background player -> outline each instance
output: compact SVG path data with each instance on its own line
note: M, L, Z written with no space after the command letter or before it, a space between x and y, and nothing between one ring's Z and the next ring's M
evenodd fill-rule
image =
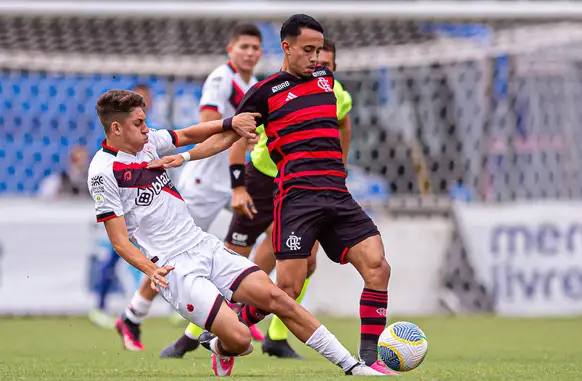
M226 50L230 60L215 69L207 78L203 86L200 104L200 123L233 116L246 91L258 81L253 75L253 71L262 54L261 44L262 38L260 31L254 24L242 24L235 27L231 33ZM180 174L177 185L197 226L206 232L222 209L230 202L231 194L228 157L228 151L224 151L202 160L188 162ZM148 313L156 293L149 287L149 283L145 279L142 285L117 323L118 330L124 341L126 349L135 350L145 349L140 339L140 323ZM198 336L203 329L190 324L185 333L186 339L179 343L178 347L193 350L198 347ZM257 327L252 327L251 332L256 340L262 340L263 336ZM176 357L176 353L166 353L162 350L161 357Z
M255 253L254 262L264 271L269 274L275 268L275 262L272 244L273 201L274 179L278 171L270 157L267 147L267 137L264 132L264 127L260 126L257 130L260 134L260 139L251 152L251 161L244 167L247 139L241 139L230 148L230 165L233 190L232 204L234 213L226 240L227 247L248 258L258 237L266 231L268 235L258 246ZM288 328L274 315L267 336L262 344L263 352L282 358L301 358L288 343ZM341 139L345 163L347 163L351 127L348 113L353 105L350 95L337 80L333 89L337 100L337 113L340 124ZM196 348L198 344L188 333L190 326L183 336L165 349L163 353L181 358L189 348ZM335 43L326 39L319 55L318 62L334 71L336 67L335 57L336 53ZM309 283L309 277L315 269L317 245L314 245L308 264L307 280L297 300L300 304ZM240 174L240 179L244 179L244 186L234 175L237 170Z
M211 121L177 131L150 130L145 123L144 98L134 92L113 90L102 95L97 102L97 113L106 133L102 148L92 160L87 181L96 206L97 222L104 222L108 236L117 253L129 263L147 275L153 286L182 316L216 334L206 343L212 354L213 371L219 376L229 376L234 364L234 356L249 354L252 350L250 334L247 324L270 312L278 314L297 337L349 374L374 376L380 374L356 360L323 325L284 292L275 286L267 275L245 257L233 254L218 238L204 232L195 225L182 198L165 170L149 165L164 152L179 146L202 143L182 156L199 158L207 157L226 149L240 137L236 134L254 137L255 119L261 115L243 113L223 121ZM254 307L247 307L240 318L225 304L225 299L235 299ZM135 241L143 252L130 242Z

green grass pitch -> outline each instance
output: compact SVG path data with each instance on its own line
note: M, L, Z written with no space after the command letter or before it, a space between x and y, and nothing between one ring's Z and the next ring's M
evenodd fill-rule
M210 365L210 354L202 348L180 360L159 360L158 352L181 334L182 329L171 326L166 319L152 319L144 323L143 338L146 351L137 353L124 351L115 332L94 327L84 318L0 318L0 380L185 380L214 378ZM582 319L504 319L492 317L452 317L406 318L390 318L390 321L409 320L419 325L428 337L429 351L425 362L416 370L402 374L404 380L582 380ZM262 355L259 344L251 356L238 359L231 377L241 380L285 380L290 379L325 380L344 376L341 370L327 362L314 351L293 339L292 344L306 359L302 361L292 360L276 360ZM357 319L321 319L354 354L358 343L359 327Z

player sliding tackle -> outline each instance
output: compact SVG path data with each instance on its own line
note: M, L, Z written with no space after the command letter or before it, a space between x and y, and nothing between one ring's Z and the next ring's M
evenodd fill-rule
M234 356L247 355L253 351L248 320L258 320L267 313L276 313L296 337L342 368L349 375L380 375L382 374L357 361L322 324L284 292L275 286L267 275L246 258L232 253L218 238L204 232L194 224L185 204L165 170L147 166L161 154L180 146L199 144L189 155L194 159L208 157L228 148L241 137L255 138L256 120L262 116L257 113L242 113L232 118L208 122L176 131L162 130L149 130L145 122L144 99L138 94L123 90L114 90L101 95L95 107L106 134L102 149L95 154L90 166L88 183L95 205L98 222L103 222L112 245L121 257L148 276L153 286L183 317L217 335L205 343L212 352L213 371L220 376L229 375L234 364ZM225 299L246 304L241 318L226 304ZM139 245L142 252L131 243L130 239Z

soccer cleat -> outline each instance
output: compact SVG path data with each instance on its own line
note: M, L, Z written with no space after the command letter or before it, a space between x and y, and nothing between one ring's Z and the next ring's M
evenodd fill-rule
M287 340L272 340L268 335L265 339L262 344L262 352L270 356L274 356L279 358L302 359L302 357L296 353L293 349L289 344Z
M385 375L395 376L399 376L399 374L393 370L387 367L384 363L379 360L378 360L369 367Z
M140 351L145 349L140 340L140 331L139 324L135 324L126 319L118 318L115 323L115 327L123 341L124 348L131 351Z
M252 325L254 326L249 327L250 332L253 339L259 342L263 342L264 340L264 336L262 332L255 326L257 325Z
M183 358L186 353L193 351L198 348L200 344L198 340L190 338L184 335L179 339L175 342L169 345L160 352L160 358Z
M235 357L227 357L219 356L213 353L211 357L212 357L212 367L215 375L221 377L226 376L230 376L230 375L234 366Z
M371 367L366 366L364 362L360 362L346 372L345 373L346 375L361 376L389 376L392 374L387 374L380 372L376 370ZM396 372L394 375L398 375Z

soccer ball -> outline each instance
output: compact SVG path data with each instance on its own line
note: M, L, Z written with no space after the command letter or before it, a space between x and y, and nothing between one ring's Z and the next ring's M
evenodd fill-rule
M383 363L390 368L394 370L403 372L412 370L419 366L425 359L428 347L427 339L423 331L415 324L408 322L396 322L386 327L380 336L378 343L378 350L379 356Z

